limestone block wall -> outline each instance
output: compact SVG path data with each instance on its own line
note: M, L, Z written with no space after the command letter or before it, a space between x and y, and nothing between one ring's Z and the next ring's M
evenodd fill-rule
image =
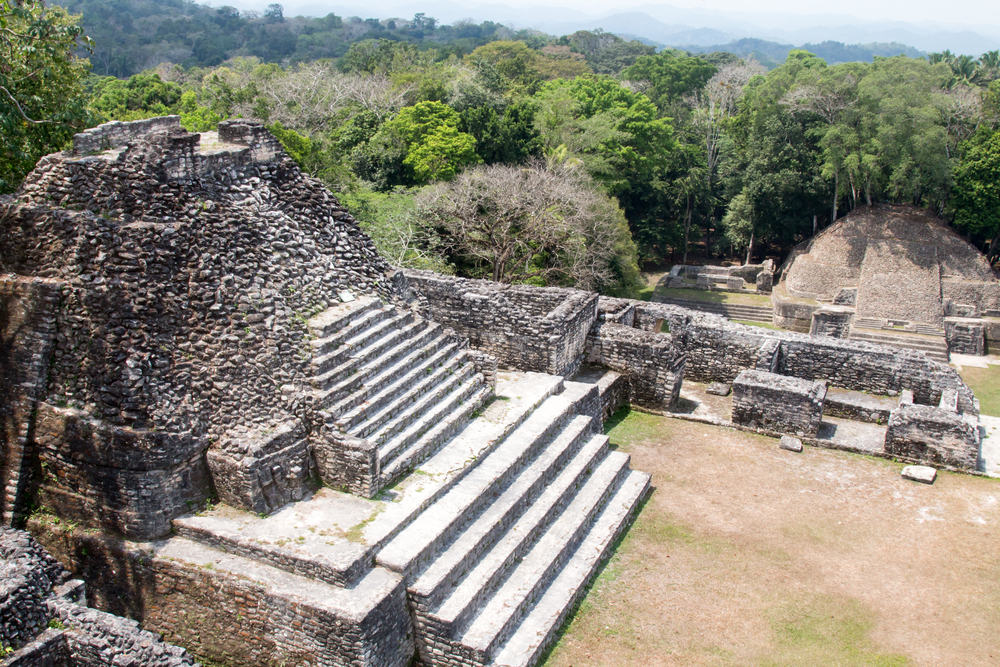
M669 335L649 332L611 322L596 324L587 339L587 362L603 365L624 375L629 383L631 401L667 407L674 405L678 399L683 379L686 354L675 346Z
M204 454L209 441L186 435L118 427L90 418L86 412L43 404L38 408L34 436L41 475L39 494L40 504L67 519L127 536L132 539L151 539L169 533L171 519L201 506L211 495L211 481Z
M946 338L950 352L981 356L986 354L986 324L982 318L967 318L949 317L944 319Z
M732 383L732 418L734 423L773 432L792 433L802 436L815 436L822 422L824 400L827 393L826 383L810 381L756 370L748 370L740 373Z
M759 351L767 339L780 342L779 362L774 371L783 375L811 380L828 380L836 387L881 394L911 389L918 404L937 405L944 391L953 390L957 393L959 410L966 414L978 416L979 408L973 393L954 369L929 359L925 355L909 350L854 341L804 335L791 332L769 330L741 325L710 314L691 311L666 304L637 302L635 313L636 327L651 329L658 320L667 321L674 344L687 353L685 376L697 381L731 381L743 370L756 368Z
M854 316L854 310L850 308L833 306L829 306L813 311L810 334L835 338L846 339L850 333L850 329Z
M952 409L943 408L935 406L901 403L899 407L890 414L885 440L885 453L905 459L966 470L976 470L981 442L978 428Z
M426 271L405 270L405 274L410 288L425 300L431 318L468 339L472 347L496 356L501 367L563 375L570 375L577 370L583 357L587 333L597 316L598 295L576 290L504 285L488 281L457 278Z
M233 431L215 447L209 450L207 460L218 496L226 504L259 514L270 513L292 501L301 500L307 490L313 467L306 429L302 421L294 418L270 428Z

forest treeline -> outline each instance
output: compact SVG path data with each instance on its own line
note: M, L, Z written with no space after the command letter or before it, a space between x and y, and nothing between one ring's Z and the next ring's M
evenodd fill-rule
M26 121L59 114L65 128L177 112L188 130L204 132L226 117L256 118L267 124L301 166L336 190L391 262L511 282L572 285L623 296L637 291L641 261L682 261L696 239L702 251L747 261L783 252L858 205L887 202L929 207L949 220L995 260L1000 252L1000 84L996 51L975 59L944 53L922 58L899 56L834 65L805 50L791 50L784 63L769 71L754 60L723 52L696 55L674 50L662 51L606 33L583 31L560 37L515 33L494 24L443 26L422 15L363 33L336 57L270 59L247 51L208 66L163 63L125 78L86 74L84 64L68 55L78 21L50 7L48 22L64 27L50 59L63 63L61 106L0 103L0 114L24 135L4 140L19 149L0 168L1 186L10 191L44 145L59 143L59 130ZM257 17L183 4L270 30L289 22L276 4ZM328 16L324 20L344 31L351 21ZM39 55L20 54L28 68Z

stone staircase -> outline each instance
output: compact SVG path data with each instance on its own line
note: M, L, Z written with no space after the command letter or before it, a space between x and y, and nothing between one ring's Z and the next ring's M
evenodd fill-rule
M911 332L898 331L879 327L867 327L861 326L868 323L864 321L857 321L852 327L848 339L910 349L924 353L930 358L945 364L949 364L949 349L943 333L932 327Z
M318 399L318 405L328 424L349 435L370 440L377 444L383 485L388 484L432 453L476 412L493 393L468 354L467 343L439 325L368 296L330 309L310 320L309 327L313 337L312 383Z
M193 567L253 568L253 579L291 590L311 590L310 581L316 580L320 590L336 590L337 607L346 615L377 608L384 614L394 581L403 582L408 600L397 612L410 617L421 662L428 665L530 667L538 661L650 489L649 475L629 469L629 455L611 450L601 428L597 387L542 374L527 374L497 384L498 398L378 500L368 500L326 489L267 518L223 508L174 521L179 545L164 551L177 560L190 548ZM336 418L357 429L381 412L379 406L364 420L348 416L355 407L345 405ZM397 317L393 313L370 317L379 323ZM331 407L341 404L347 396L332 398ZM397 627L396 620L386 619L387 627Z
M661 295L656 295L653 300L660 303L664 303L702 312L720 315L728 319L771 323L773 319L773 308L769 306L762 306L701 301L693 299L678 298Z

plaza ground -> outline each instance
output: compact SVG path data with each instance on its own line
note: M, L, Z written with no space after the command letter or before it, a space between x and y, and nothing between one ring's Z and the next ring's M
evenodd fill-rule
M631 411L608 423L611 442L632 455L632 467L652 473L655 490L545 663L549 667L600 665L923 666L1000 664L1000 556L1000 480L943 472L932 487L900 478L901 463L810 447L800 455L780 450L776 440L714 426L680 421Z

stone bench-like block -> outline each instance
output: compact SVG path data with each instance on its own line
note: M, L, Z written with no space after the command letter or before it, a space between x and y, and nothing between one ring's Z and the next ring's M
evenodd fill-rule
M740 373L733 383L732 418L734 423L767 431L815 437L822 421L823 405L828 388L825 382L800 379L757 370L747 370Z
M974 470L977 464L981 444L979 430L963 416L951 410L925 405L901 403L899 407L891 413L885 439L885 453L902 458L961 469Z

